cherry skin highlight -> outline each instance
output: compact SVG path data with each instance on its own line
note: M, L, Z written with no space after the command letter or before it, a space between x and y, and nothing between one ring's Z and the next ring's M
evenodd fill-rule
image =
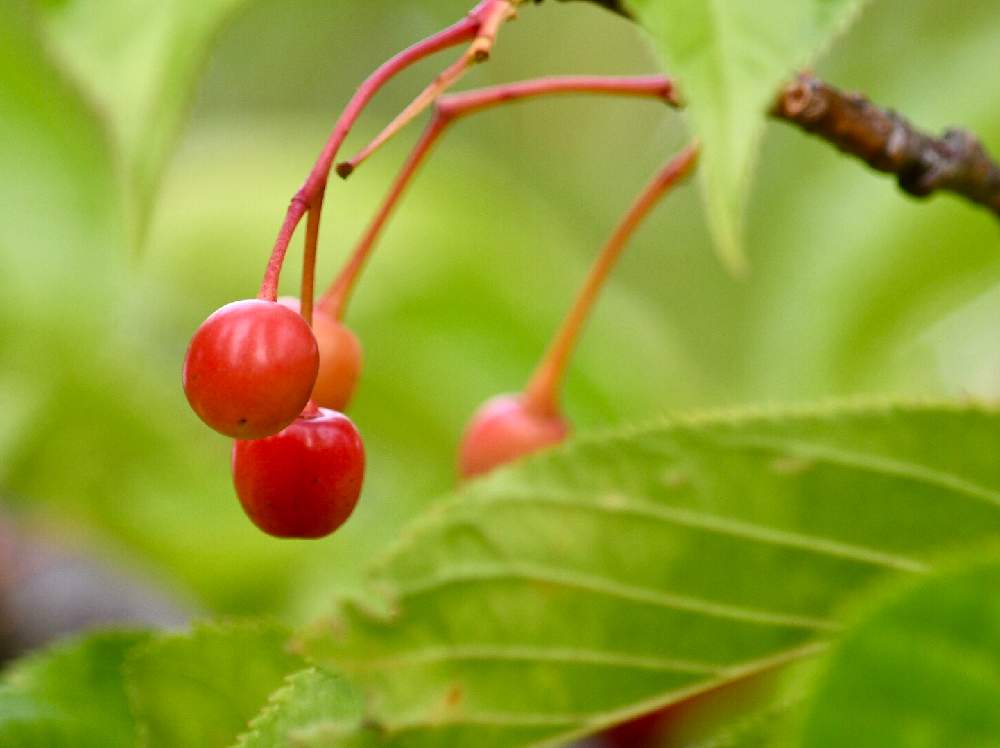
M460 447L459 470L461 476L467 478L486 473L499 466L563 441L569 433L569 426L559 415L539 414L530 409L520 395L500 395L489 400L475 413L467 428Z
M185 359L183 371L183 386L191 407L207 425L227 436L244 439L257 439L277 433L294 421L308 401L319 366L318 346L312 332L301 316L274 302L253 299L233 302L220 308L206 319L194 334Z
M364 477L365 455L362 440L352 421L341 413L323 408L307 408L307 412L278 434L260 440L236 440L232 454L232 471L235 489L245 512L254 524L267 534L282 538L320 538L332 533L348 519L358 502Z
M345 411L350 402L361 373L363 356L360 342L351 330L319 306L313 308L313 330L319 349L319 369L311 397L319 406L339 411ZM292 297L281 297L279 303L296 312L300 309L299 299Z

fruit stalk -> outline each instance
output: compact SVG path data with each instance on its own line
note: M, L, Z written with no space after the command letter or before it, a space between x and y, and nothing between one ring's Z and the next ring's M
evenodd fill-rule
M421 60L448 48L474 40L483 24L484 14L502 0L483 0L463 19L441 31L416 43L389 59L373 72L359 87L339 117L327 142L306 180L291 200L272 251L260 290L258 298L271 301L276 300L278 280L288 246L296 228L318 194L324 190L333 164L341 146L362 112L374 97L392 78Z
M310 327L313 323L313 306L315 282L315 269L318 246L318 240L323 201L324 190L320 190L308 212L300 294L300 313Z
M338 165L337 170L340 176L346 178L364 161L402 129L462 78L469 68L488 59L496 39L499 28L503 23L516 15L516 5L522 0L492 0L492 4L484 4L481 14L481 23L471 44L459 58L442 72L388 125L366 146L351 159Z
M655 98L674 106L679 105L671 78L660 75L623 77L593 76L564 76L533 79L444 96L438 99L432 118L389 190L378 211L355 247L347 263L319 302L320 306L335 319L342 319L351 292L381 233L419 167L450 124L467 115L513 101L549 95L588 94ZM338 165L338 174L349 175L353 169L352 161Z
M351 254L346 264L319 302L319 306L337 321L343 319L347 303L363 267L375 246L376 241L387 221L419 167L429 154L433 146L445 129L447 121L435 114L394 181L378 210Z
M524 391L524 402L526 409L539 415L553 416L559 413L558 397L559 386L578 338L605 281L638 227L662 197L674 186L690 173L696 162L699 150L697 143L692 143L671 159L643 190L601 251L570 311Z

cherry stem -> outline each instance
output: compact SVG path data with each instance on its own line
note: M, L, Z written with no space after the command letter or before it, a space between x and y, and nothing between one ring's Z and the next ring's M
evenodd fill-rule
M368 144L350 160L337 165L337 172L343 179L351 175L361 164L463 77L467 70L477 63L487 60L495 43L499 27L507 20L516 16L515 0L492 0L492 4L484 4L480 14L481 22L473 42L457 60L446 68L391 122Z
M260 290L258 298L274 301L277 296L278 281L289 243L299 223L318 195L325 190L331 169L341 146L362 112L375 95L396 75L420 61L441 51L475 39L482 26L484 12L499 0L483 0L463 19L441 31L420 41L387 60L361 84L341 114L325 146L305 182L292 198L272 251Z
M691 172L696 162L699 149L697 143L692 143L675 156L647 185L630 208L601 251L571 309L525 389L522 402L527 410L543 416L556 416L559 412L559 388L570 357L584 325L610 272L638 227L665 194Z
M370 223L339 274L319 301L319 307L325 312L338 321L343 318L350 295L368 258L373 250L381 232L417 170L447 126L447 119L435 115L427 127L391 186L376 214Z
M321 215L323 206L323 198L325 190L320 190L310 207L308 211L302 271L302 277L300 295L300 312L306 323L311 327L313 322L313 306L315 283L315 271Z
M589 76L566 76L542 78L505 84L441 97L437 102L434 115L390 188L377 213L368 226L342 270L319 302L321 308L336 319L342 319L351 292L382 231L410 182L434 145L451 123L467 115L513 101L546 95L567 94L598 94L657 98L674 106L678 105L672 81L666 76L623 77Z

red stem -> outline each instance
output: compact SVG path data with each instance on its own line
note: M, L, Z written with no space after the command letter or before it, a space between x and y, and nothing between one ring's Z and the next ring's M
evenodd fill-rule
M547 77L506 84L444 96L439 100L438 109L451 117L456 118L515 100L547 95L566 94L581 94L614 95L637 97L645 96L662 99L673 106L678 106L672 79L661 75L619 77L599 76L565 76Z
M416 172L448 124L449 119L436 114L430 122L399 173L375 216L365 231L344 267L319 302L320 308L337 320L342 320L351 293L367 259L370 255L383 228Z
M546 416L558 415L558 390L570 357L584 325L609 274L638 227L662 197L691 171L698 157L698 146L692 143L674 157L652 180L643 190L601 251L570 311L524 391L523 401L527 410Z
M339 118L329 139L304 184L293 197L277 237L264 277L258 298L275 301L280 273L291 238L301 219L318 194L324 190L334 161L341 146L363 110L379 90L397 74L423 59L443 50L474 39L480 27L483 8L495 0L484 0L462 20L402 51L384 63L361 84Z
M364 265L373 250L379 236L417 170L423 162L433 146L451 123L464 116L512 101L546 95L579 93L630 96L647 96L661 99L672 105L677 105L672 80L663 76L611 77L598 76L562 76L516 82L442 97L438 100L435 113L420 139L409 156L375 216L360 239L347 263L319 302L323 310L340 320L343 316L348 299Z

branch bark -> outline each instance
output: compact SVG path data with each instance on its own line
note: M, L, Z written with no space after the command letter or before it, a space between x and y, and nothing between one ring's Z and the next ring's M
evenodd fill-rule
M794 81L785 86L771 110L771 115L796 126L827 141L843 152L856 156L876 170L895 175L901 189L914 196L924 197L938 191L952 192L987 208L1000 217L1000 168L975 136L961 129L948 129L939 138L925 133L894 111L880 108L860 94L846 93L804 72Z

